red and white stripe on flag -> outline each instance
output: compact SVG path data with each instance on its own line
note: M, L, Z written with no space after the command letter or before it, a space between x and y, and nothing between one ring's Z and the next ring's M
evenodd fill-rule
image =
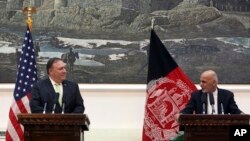
M9 118L8 127L6 133L6 141L23 141L24 139L23 134L24 136L24 131L23 127L18 121L17 114L20 113L30 113L29 101L29 97L28 97L30 94L20 99L22 100L17 101L13 100L9 113Z

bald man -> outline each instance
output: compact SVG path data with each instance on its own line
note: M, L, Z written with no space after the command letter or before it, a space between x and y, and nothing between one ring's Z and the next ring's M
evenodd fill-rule
M242 112L238 107L234 99L234 94L230 91L223 89L218 88L217 86L218 82L218 78L216 72L212 70L206 70L201 74L200 78L200 82L201 90L196 91L191 94L191 97L188 103L185 108L180 112L183 114L241 114Z

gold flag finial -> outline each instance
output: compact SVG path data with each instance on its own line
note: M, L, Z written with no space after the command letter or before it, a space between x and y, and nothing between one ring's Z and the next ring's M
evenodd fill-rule
M27 14L27 18L26 22L28 25L31 32L32 29L32 21L31 17L33 13L36 13L36 8L34 7L26 7L23 9L23 13Z

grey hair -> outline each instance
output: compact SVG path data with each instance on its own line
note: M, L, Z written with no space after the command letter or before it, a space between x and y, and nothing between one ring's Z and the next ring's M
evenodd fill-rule
M206 73L210 75L211 75L218 85L218 78L217 73L213 70L207 70L202 73Z

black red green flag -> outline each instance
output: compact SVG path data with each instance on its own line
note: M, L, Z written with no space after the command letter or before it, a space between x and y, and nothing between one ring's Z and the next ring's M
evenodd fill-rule
M182 70L171 56L167 49L156 34L154 30L151 30L150 47L148 53L148 65L147 88L147 94L145 108L145 112L142 141L167 141L173 138L177 135L179 130L179 126L175 119L175 115L184 108L190 98L193 91L197 89L190 79L186 76Z

